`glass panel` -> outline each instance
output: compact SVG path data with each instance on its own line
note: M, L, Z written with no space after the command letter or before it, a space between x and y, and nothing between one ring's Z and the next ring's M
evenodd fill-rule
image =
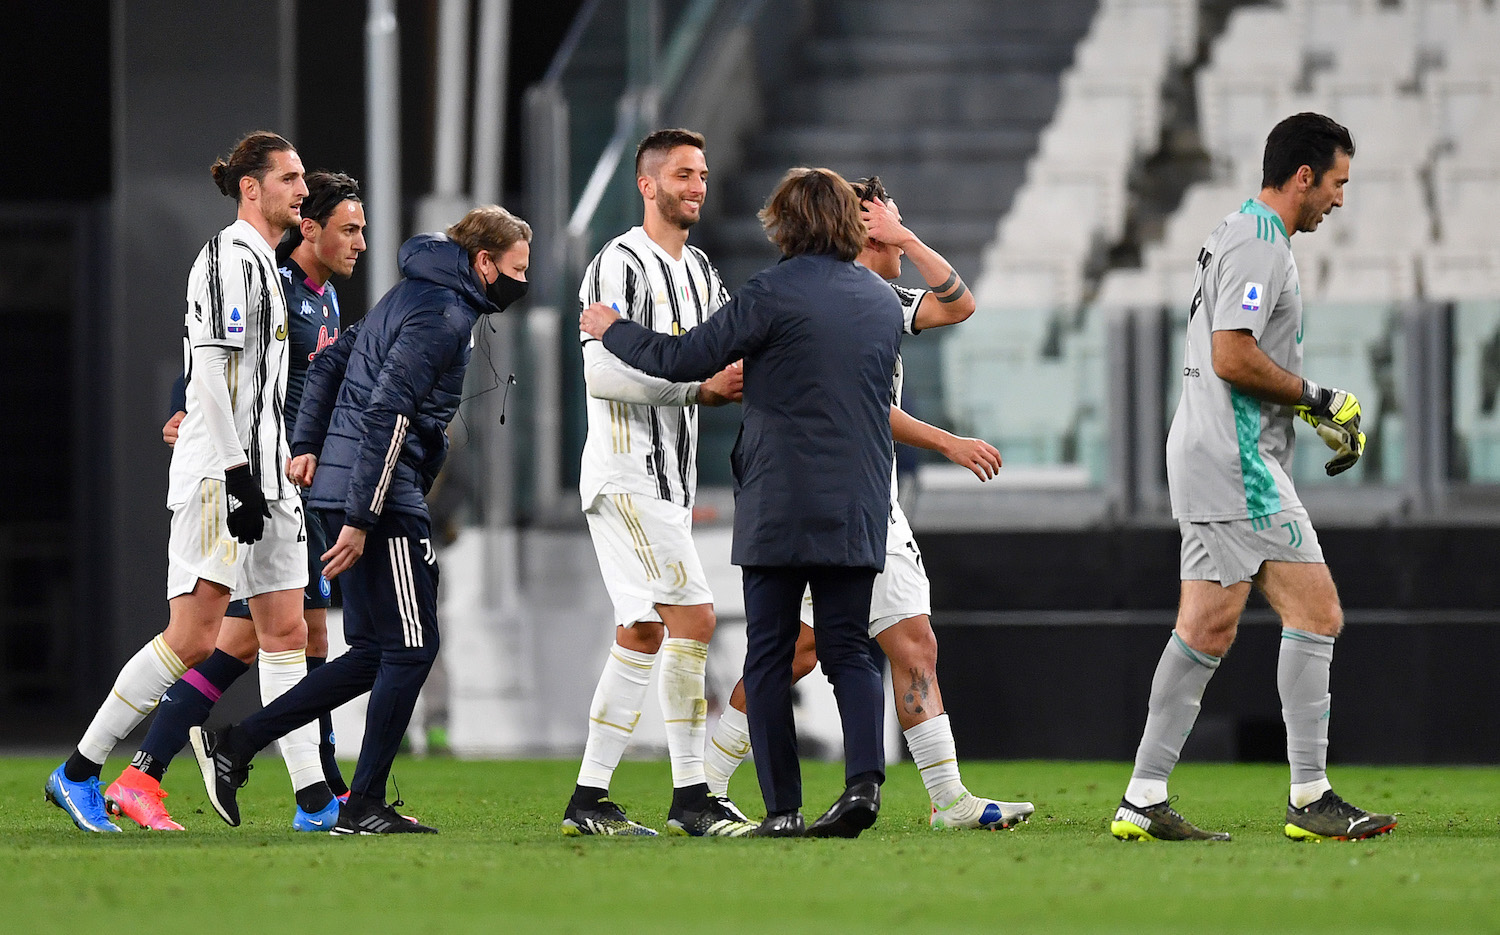
M1452 422L1453 442L1451 476L1454 480L1488 484L1500 483L1500 405L1496 402L1500 389L1500 301L1459 302L1454 308L1452 324Z
M968 322L935 335L941 346L941 405L919 415L954 432L984 439L999 448L1007 468L1057 469L1046 473L1076 476L1092 487L1102 486L1108 470L1106 413L1107 371L1104 315L1096 312L1078 319L1050 308L981 308ZM908 384L918 389L931 385L908 358ZM924 404L919 394L911 403Z
M1358 396L1362 412L1361 426L1368 438L1366 452L1359 463L1336 478L1328 478L1323 466L1331 454L1311 426L1297 419L1297 453L1293 466L1293 481L1299 486L1358 483L1395 485L1405 478L1405 436L1402 400L1408 398L1406 344L1399 308L1381 304L1307 304L1304 309L1304 375L1322 385L1348 390Z

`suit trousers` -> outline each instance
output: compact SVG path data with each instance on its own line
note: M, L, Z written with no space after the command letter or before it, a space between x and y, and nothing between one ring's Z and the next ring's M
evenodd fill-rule
M437 602L438 568L426 517L388 511L367 534L364 553L340 578L343 601L343 619L348 651L322 665L266 708L237 725L236 732L255 750L369 690L363 747L350 786L355 793L384 800L387 780L419 694L438 651ZM343 512L321 511L329 533L335 540L343 525Z
M792 702L792 664L800 623L800 607L804 591L810 585L814 611L816 645L820 665L833 687L843 729L846 778L869 772L884 778L883 723L884 713L882 667L867 633L873 584L877 573L875 569L826 566L746 566L742 568L748 643L744 671L748 724L758 777L768 813L794 811L802 806L801 778Z

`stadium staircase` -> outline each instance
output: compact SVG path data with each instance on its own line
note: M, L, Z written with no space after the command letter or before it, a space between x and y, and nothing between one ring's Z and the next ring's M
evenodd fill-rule
M970 277L976 276L981 250L1010 204L1041 131L1057 106L1060 77L1096 11L1096 0L930 0L916 7L905 0L833 0L812 6L810 29L792 41L787 72L764 92L765 124L747 143L746 160L694 238L709 251L731 289L777 258L754 216L785 170L793 165L829 166L851 178L880 174L914 230Z

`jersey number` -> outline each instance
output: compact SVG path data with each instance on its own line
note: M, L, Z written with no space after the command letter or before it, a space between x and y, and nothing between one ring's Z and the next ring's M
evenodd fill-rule
M1190 322L1201 306L1203 299L1203 290L1202 285L1203 275L1200 271L1199 279L1200 285L1191 303L1189 315ZM1201 270L1205 270L1211 261L1213 255L1205 249L1200 249L1198 261Z

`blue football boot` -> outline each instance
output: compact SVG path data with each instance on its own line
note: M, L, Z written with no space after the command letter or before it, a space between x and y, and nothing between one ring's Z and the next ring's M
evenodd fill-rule
M90 777L87 781L75 782L67 780L63 765L59 765L49 776L44 787L45 799L66 812L78 828L84 831L106 833L118 833L122 830L108 819L104 797L100 790L98 777Z
M318 832L331 833L338 820L340 812L340 801L336 797L331 799L327 806L316 812L310 814L299 806L296 811L293 822L293 829L300 832Z

